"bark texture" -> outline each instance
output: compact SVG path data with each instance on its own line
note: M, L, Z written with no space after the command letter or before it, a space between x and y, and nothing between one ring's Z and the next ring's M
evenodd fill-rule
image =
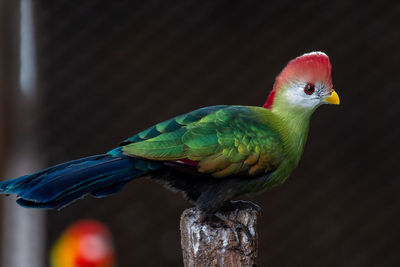
M208 220L201 222L201 212L195 208L191 208L184 211L181 217L180 227L181 229L181 243L183 252L184 266L187 267L212 266L257 266L258 246L257 221L259 212L251 207L239 210L235 215L234 211L222 213L230 220L237 220L248 228L254 242L250 242L247 236L242 230L238 229L240 244L238 244L233 231L223 223Z

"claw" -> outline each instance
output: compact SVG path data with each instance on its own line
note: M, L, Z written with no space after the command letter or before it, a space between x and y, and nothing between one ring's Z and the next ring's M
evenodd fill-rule
M250 207L251 208L255 209L258 213L260 215L262 215L262 210L260 206L250 201L238 200L231 200L230 203L234 207L236 207L236 209L246 209Z
M235 236L236 242L236 249L239 249L241 245L240 239L239 235L238 230L242 230L246 235L248 239L251 243L254 243L254 239L249 230L247 226L240 222L236 219L234 220L230 220L224 215L220 212L218 212L214 214L216 217L222 221L231 229ZM237 217L239 210L235 208L235 216L237 219Z
M249 210L247 209L255 210L260 216L262 213L261 207L249 201L245 201L239 200L234 201L230 200L232 201L227 202L223 208L219 211L213 214L207 213L202 213L198 221L203 222L208 221L209 225L214 225L217 227L221 227L221 222L231 229L235 237L237 246L236 244L235 248L240 250L241 242L239 232L240 230L247 236L247 240L254 244L255 240L248 227L244 224L238 221L238 217L239 211L244 210ZM222 212L233 212L234 219L230 219Z
M262 215L262 210L260 206L250 201L238 200L230 200L230 201L226 203L224 207L221 209L224 211L232 211L250 209L248 208L256 210L259 215Z

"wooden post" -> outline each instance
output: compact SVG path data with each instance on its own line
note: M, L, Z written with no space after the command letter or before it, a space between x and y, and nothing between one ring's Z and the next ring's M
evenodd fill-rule
M252 237L253 241L251 243L247 236L242 230L238 229L240 244L238 245L234 232L228 227L222 223L218 223L207 221L200 221L201 213L197 208L191 208L184 211L181 217L180 227L181 229L181 242L183 253L184 267L215 266L257 266L258 246L258 239L257 226L258 212L254 208L250 206L244 209L240 209L236 215L234 211L222 213L230 220L234 220L237 214L236 220L247 227Z

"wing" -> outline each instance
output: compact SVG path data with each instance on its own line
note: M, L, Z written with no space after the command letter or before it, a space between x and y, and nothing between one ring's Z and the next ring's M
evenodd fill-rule
M216 178L220 178L235 175L257 175L275 170L282 161L284 154L283 142L278 132L273 128L269 119L272 115L270 111L264 108L237 106L218 106L198 110L156 125L141 133L131 140L136 142L129 143L122 147L124 153L149 159L165 161L179 161L185 159L198 162L197 168L200 173L208 173Z
M160 135L170 133L178 130L188 125L200 120L206 116L219 110L229 106L223 105L216 105L218 106L213 106L201 108L196 110L173 118L162 122L155 125L123 141L119 146L125 146L132 143L142 142L143 141L154 138Z

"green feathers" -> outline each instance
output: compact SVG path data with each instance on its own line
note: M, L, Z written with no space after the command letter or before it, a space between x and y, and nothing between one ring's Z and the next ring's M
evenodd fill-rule
M271 124L273 114L265 108L237 106L215 106L201 109L179 116L156 125L127 140L125 143L132 142L122 147L123 152L127 154L160 161L186 159L199 162L198 171L202 173L208 173L217 178L238 174L257 175L275 170L284 157L284 147L279 133Z

